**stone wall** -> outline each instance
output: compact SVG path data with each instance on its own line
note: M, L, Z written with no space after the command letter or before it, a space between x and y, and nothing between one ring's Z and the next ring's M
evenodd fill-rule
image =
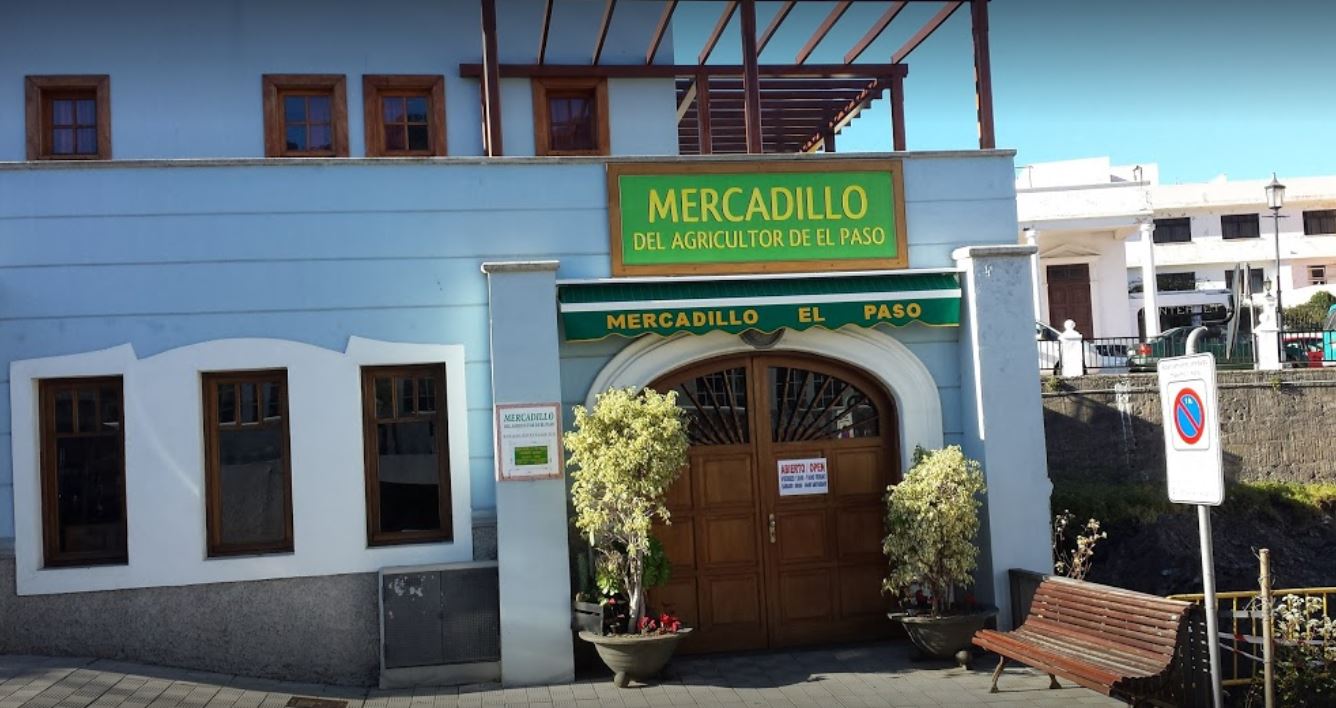
M1226 480L1336 483L1336 368L1274 372L1219 372L1220 414ZM1157 379L1155 374L1093 375L1069 379L1045 379L1043 396L1049 475L1055 480L1102 482L1161 482L1164 478L1163 437Z

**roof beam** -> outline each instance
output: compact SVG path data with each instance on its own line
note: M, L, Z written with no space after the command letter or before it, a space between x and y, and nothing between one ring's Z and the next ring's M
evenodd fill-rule
M737 0L732 0L725 5L724 10L712 32L698 56L698 64L705 64L721 37L727 25L736 11L738 4Z
M742 77L745 69L740 65L666 65L615 64L598 66L562 64L501 64L498 68L503 78L556 77L597 78L690 78L703 72L713 77L723 76ZM851 65L840 64L784 65L758 65L759 76L779 78L858 78L887 77L908 73L904 65L878 63ZM459 77L464 78L479 78L482 73L482 64L473 63L459 65Z
M679 0L666 0L663 12L652 35L650 44L647 51L645 59L645 64L652 64L668 28L671 24L672 17Z
M797 4L797 0L786 0L773 17L758 40L757 45L758 56L763 51L770 40L783 22Z
M850 64L857 60L884 31L896 17L907 5L906 0L896 0L888 8L869 30L851 49L844 57L844 63Z
M803 64L851 5L849 0L838 2L810 37L807 42L799 51L795 58L795 64Z
M698 89L697 84L694 80L687 90L679 100L677 107L677 121L680 123L696 99Z
M546 0L544 8L542 24L537 55L537 61L540 65L544 63L550 28L554 0Z
M616 6L617 0L607 0L600 26L597 41L593 55L592 64L597 65L599 64L609 30L612 17Z
M900 63L930 35L938 28L958 9L964 4L964 0L955 0L949 2L932 18L924 25L895 52L892 58L892 63Z

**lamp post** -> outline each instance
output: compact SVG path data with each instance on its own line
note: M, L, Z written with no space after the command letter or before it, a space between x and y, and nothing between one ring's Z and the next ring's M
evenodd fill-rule
M1281 295L1282 290L1281 279L1281 258L1279 224L1279 212L1284 203L1285 187L1282 183L1281 185L1273 172L1273 179L1264 189L1266 194L1267 206L1272 212L1275 247L1275 284L1276 306L1276 326L1282 333L1281 339L1283 343L1283 309Z

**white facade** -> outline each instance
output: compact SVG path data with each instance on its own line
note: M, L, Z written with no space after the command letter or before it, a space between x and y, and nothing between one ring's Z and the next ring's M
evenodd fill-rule
M1019 168L1017 182L1018 213L1022 242L1032 242L1040 248L1035 297L1041 321L1052 323L1050 265L1088 264L1093 331L1081 334L1097 337L1135 336L1139 325L1133 311L1137 304L1129 301L1129 288L1140 286L1146 251L1141 226L1153 227L1158 223L1163 241L1171 219L1188 219L1189 241L1154 243L1153 268L1161 279L1174 273L1200 290L1222 290L1230 286L1234 268L1254 269L1253 281L1279 282L1285 307L1305 303L1315 290L1336 283L1336 233L1321 233L1336 229L1316 228L1315 211L1336 210L1336 176L1280 179L1287 187L1284 207L1279 211L1280 275L1277 279L1275 225L1263 191L1270 178L1232 182L1222 177L1209 182L1168 185L1159 183L1157 165L1115 166L1106 157L1029 165ZM1258 235L1225 237L1222 218L1250 221L1255 216ZM1305 233L1306 211L1310 228Z

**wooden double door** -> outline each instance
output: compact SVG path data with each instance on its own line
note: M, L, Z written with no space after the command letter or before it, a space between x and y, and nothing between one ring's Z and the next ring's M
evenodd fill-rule
M690 420L689 466L669 492L670 524L655 528L673 569L669 584L650 592L651 607L670 609L696 630L683 646L685 652L727 651L878 638L889 634L888 603L879 590L886 567L882 551L885 491L900 476L895 405L881 387L862 372L823 358L788 354L757 353L713 360L676 371L653 384L658 391L675 391ZM806 477L794 477L794 470L806 470Z

